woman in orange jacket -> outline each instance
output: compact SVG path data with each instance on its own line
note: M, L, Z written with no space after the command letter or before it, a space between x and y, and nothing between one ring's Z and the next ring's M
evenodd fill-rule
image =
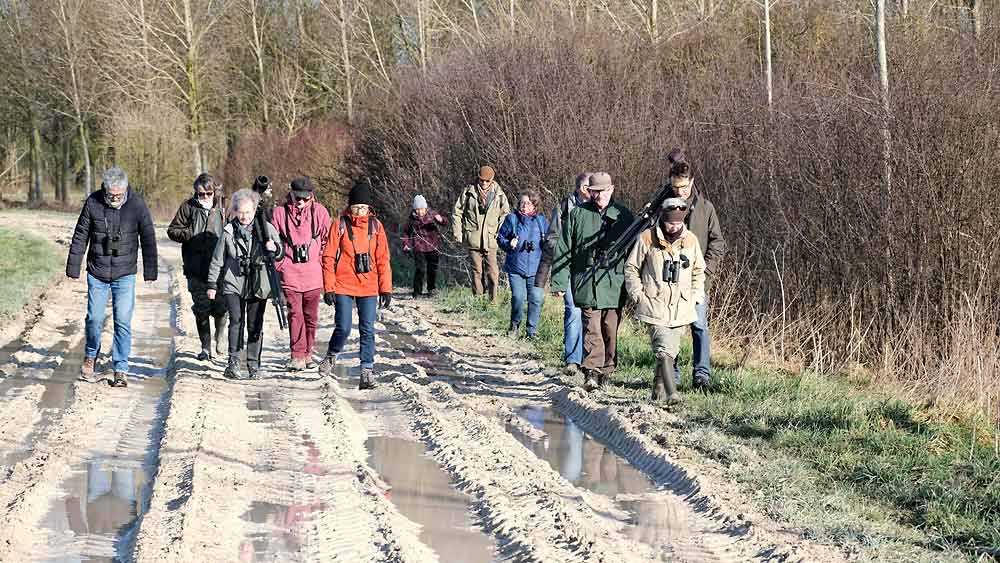
M359 319L361 368L359 389L374 389L375 319L378 305L385 308L391 303L392 279L388 241L383 225L371 213L371 192L367 184L359 182L350 190L348 207L332 225L329 239L322 256L322 264L324 283L324 303L335 306L335 330L329 342L327 354L319 366L320 375L331 375L339 353L343 351L352 329L352 309L357 306Z

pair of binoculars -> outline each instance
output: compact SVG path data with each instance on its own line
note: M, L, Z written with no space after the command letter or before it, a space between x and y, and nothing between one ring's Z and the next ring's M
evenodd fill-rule
M356 273L361 274L365 274L371 272L371 261L370 254L366 252L366 253L355 254L355 269Z
M682 270L690 267L690 261L688 257L682 254L679 260L672 260L664 262L662 273L663 282L675 284L679 282L680 275Z
M107 236L104 240L104 244L105 254L115 257L118 257L121 249L121 236L117 234Z
M305 263L309 261L309 245L303 244L299 245L292 245L292 259L293 263Z

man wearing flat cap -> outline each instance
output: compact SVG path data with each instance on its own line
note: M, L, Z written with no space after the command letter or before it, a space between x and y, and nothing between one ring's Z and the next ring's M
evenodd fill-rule
M328 240L332 222L328 210L315 199L314 192L315 188L309 178L297 178L290 183L290 191L284 204L273 210L272 222L284 246L284 258L275 265L281 274L282 286L288 309L288 320L291 357L287 367L288 371L299 371L314 367L313 351L318 322L318 305L323 296L322 252Z
M698 319L697 306L705 301L705 261L697 236L685 227L684 221L688 211L688 202L680 198L670 198L663 202L658 220L651 226L640 234L625 264L625 288L631 301L636 304L636 317L647 328L656 362L653 380L652 401L680 402L676 381L673 375L674 363L679 351L681 334L684 328Z
M583 358L584 386L589 392L602 385L615 371L617 364L617 336L624 296L624 262L620 261L611 267L599 267L593 277L586 278L587 272L596 264L601 264L603 256L611 245L624 234L635 218L629 209L613 200L615 188L610 175L605 172L595 172L590 177L588 191L590 200L569 212L562 224L562 231L556 244L552 270L552 288L570 288L575 305L581 308L583 331ZM556 293L562 295L562 289Z
M487 293L491 302L496 304L496 293L499 280L499 269L497 260L498 244L496 238L500 226L510 211L510 203L501 186L496 182L494 169L490 166L481 166L477 182L465 187L455 204L452 217L453 235L469 252L470 268L472 275L472 289L475 297Z

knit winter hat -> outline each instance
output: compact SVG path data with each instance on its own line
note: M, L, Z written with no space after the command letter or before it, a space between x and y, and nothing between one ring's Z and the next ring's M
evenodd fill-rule
M686 157L682 149L678 147L674 147L667 155L667 159L670 165L680 162L686 162Z
M492 181L495 176L495 172L492 167L487 165L480 168L479 175L480 180L488 181Z
M359 181L355 183L349 193L349 205L371 205L372 201L371 190L367 183Z
M413 200L412 207L414 210L419 209L425 209L428 207L427 202L424 196L417 194Z
M667 198L661 206L661 216L663 221L670 222L683 221L686 216L688 208L688 203L684 198Z

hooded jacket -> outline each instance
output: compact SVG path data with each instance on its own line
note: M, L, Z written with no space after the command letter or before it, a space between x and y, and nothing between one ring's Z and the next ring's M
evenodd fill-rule
M625 288L630 300L636 303L636 319L649 324L673 327L683 326L698 320L695 305L704 302L705 262L697 237L685 228L680 237L672 243L666 241L658 220L655 225L644 231L634 245L625 265ZM664 281L664 266L671 262L678 262L680 267L677 284Z
M300 211L294 203L288 202L284 205L273 209L272 223L281 238L284 249L284 258L275 265L281 274L283 287L291 291L306 292L323 288L323 277L321 257L323 249L327 243L331 228L331 217L326 208L314 199ZM306 245L308 249L308 261L295 264L293 259L293 245Z
M501 223L510 211L511 207L508 199L499 183L494 181L485 205L481 205L480 198L480 189L478 184L470 184L462 192L455 204L452 217L452 225L454 238L461 241L467 249L484 251L495 250L497 246L496 235Z
M498 244L506 253L503 271L509 274L516 274L526 277L536 276L542 256L542 246L545 234L549 227L547 219L541 214L537 212L529 216L523 215L519 210L515 210L507 216L496 237ZM517 247L513 250L509 244L516 236L518 240ZM530 242L531 250L527 250Z
M212 208L207 209L200 205L197 198L193 197L180 205L167 230L167 234L171 241L181 243L182 248L183 271L186 277L206 282L215 247L221 235L226 222L223 209L219 206L220 198L215 196Z
M109 283L119 278L137 273L138 256L141 247L143 263L143 278L147 281L155 281L158 275L156 234L149 210L141 196L129 186L124 204L118 210L105 203L105 192L103 188L94 192L86 199L75 228L67 259L66 276L79 279L84 253L87 260L87 272L103 282ZM116 256L111 249L111 239L117 237L118 251Z
M357 297L369 297L392 292L392 278L388 240L384 227L373 215L355 216L347 210L332 224L329 240L324 250L322 258L324 292ZM370 271L366 273L358 273L355 269L355 255L369 253ZM371 238L369 238L369 222L374 222L371 228Z

